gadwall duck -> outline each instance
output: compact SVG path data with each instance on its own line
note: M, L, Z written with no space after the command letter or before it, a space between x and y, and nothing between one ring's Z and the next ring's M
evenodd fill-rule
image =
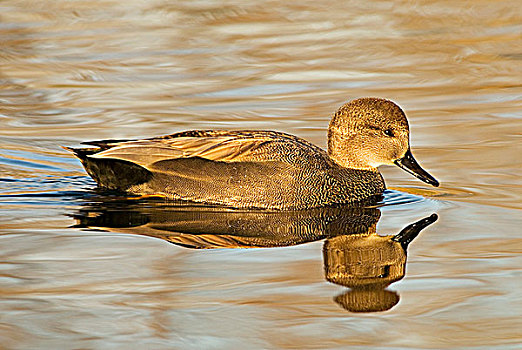
M328 151L324 150L296 136L274 131L242 131L198 130L181 132L165 136L139 140L106 140L83 143L94 147L88 148L67 148L79 158L89 175L103 188L123 191L135 195L157 195L172 199L241 208L302 209L332 205L365 202L379 197L386 188L377 166L395 164L427 183L437 187L439 182L419 166L410 151L408 121L402 109L391 101L378 98L360 98L349 102L340 107L331 120L328 130Z

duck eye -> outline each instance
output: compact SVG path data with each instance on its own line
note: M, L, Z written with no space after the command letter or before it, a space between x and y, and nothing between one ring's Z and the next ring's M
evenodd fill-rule
M392 129L388 129L384 131L384 133L386 136L393 137L394 135L393 131Z

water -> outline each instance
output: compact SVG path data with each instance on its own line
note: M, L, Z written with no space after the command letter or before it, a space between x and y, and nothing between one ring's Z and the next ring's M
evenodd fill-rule
M4 1L0 5L0 341L2 349L117 348L252 348L493 349L518 349L522 345L521 324L522 218L521 214L522 56L522 8L518 1L456 3L444 1L338 1L327 4L315 2L166 1ZM353 305L370 305L356 288L329 282L327 244L337 242L348 257L350 238L319 224L311 236L291 236L286 230L298 227L309 218L342 218L347 214L302 214L303 221L282 221L275 216L235 216L235 236L189 234L220 220L200 208L186 208L172 221L172 206L159 201L131 202L98 191L77 160L59 147L93 139L149 137L188 129L207 128L270 129L293 133L324 147L329 116L346 100L363 96L379 96L394 100L404 108L410 120L413 152L421 164L443 184L434 190L397 168L381 169L391 190L360 228L376 223L379 236L396 234L409 224L435 213L440 217L411 242L406 255L375 272L370 266L357 272L390 275L390 284L372 292L384 311L360 312ZM264 232L286 231L288 236L254 237L239 229L254 224L269 227ZM257 246L249 249L216 249L225 246ZM363 215L348 215L348 220L362 220ZM185 235L172 235L184 224ZM227 224L230 216L217 214Z

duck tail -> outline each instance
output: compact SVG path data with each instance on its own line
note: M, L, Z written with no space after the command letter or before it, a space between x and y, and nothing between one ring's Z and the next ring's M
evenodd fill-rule
M141 166L125 160L113 159L112 158L100 159L88 157L104 150L100 147L90 148L74 148L61 146L62 148L73 153L79 159L89 175L102 187L113 190L121 190L126 191L131 187L149 181L152 177L152 173L148 170Z

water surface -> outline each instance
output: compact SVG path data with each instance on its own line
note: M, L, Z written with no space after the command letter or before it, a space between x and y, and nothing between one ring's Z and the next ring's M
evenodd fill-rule
M522 132L522 8L518 1L456 3L444 1L386 1L284 2L196 1L185 2L149 1L40 1L6 0L0 4L0 337L4 349L106 348L252 348L493 349L518 349L521 345L522 190L520 145ZM425 229L408 247L404 275L373 294L394 299L377 313L345 307L365 298L353 287L333 283L328 273L328 235L320 224L314 236L269 248L232 237L191 236L179 246L147 231L165 209L162 202L130 203L98 191L77 160L60 147L94 139L148 137L189 129L270 129L292 133L325 147L328 120L336 108L351 98L377 96L392 99L404 108L410 121L412 150L421 164L443 184L433 189L397 168L381 169L390 188L379 208L370 209L378 236L391 236L416 221L437 212L439 219ZM271 217L255 217L257 224L276 229L301 227L294 222L274 224ZM192 228L203 225L191 213ZM250 244L248 249L230 249L232 245ZM320 214L320 223L335 216ZM128 220L115 226L117 218Z

